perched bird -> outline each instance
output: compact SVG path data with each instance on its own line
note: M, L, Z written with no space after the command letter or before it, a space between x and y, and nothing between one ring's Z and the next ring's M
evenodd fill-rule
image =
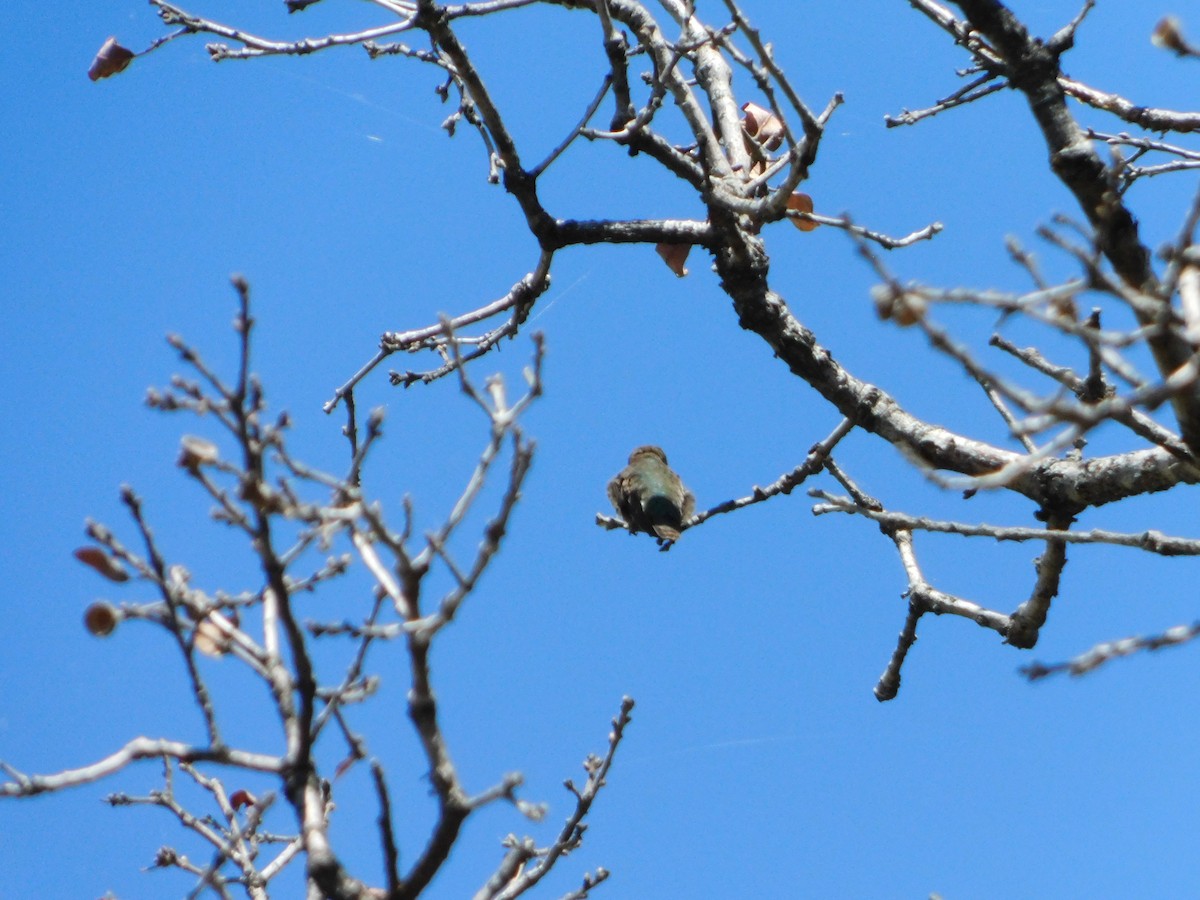
M608 497L632 533L642 532L654 534L663 550L679 539L683 523L694 513L695 499L676 473L669 468L664 450L656 446L648 445L635 448L629 456L629 464L609 482L607 489Z

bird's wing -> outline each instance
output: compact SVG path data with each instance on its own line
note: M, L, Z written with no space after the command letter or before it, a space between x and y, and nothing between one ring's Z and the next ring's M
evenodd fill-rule
M681 488L683 492L681 507L682 518L684 522L691 518L695 510L695 498L692 492L681 484Z
M615 510L620 512L621 504L621 474L618 474L609 481L607 487L607 495Z
M641 513L640 500L632 483L633 475L627 468L613 478L608 484L608 496L614 508L632 531L636 530Z

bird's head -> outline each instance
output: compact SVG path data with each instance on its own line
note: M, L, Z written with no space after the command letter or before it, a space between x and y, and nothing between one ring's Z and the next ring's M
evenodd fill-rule
M638 447L633 450L629 457L629 463L632 464L638 459L647 458L655 458L659 460L664 464L667 464L667 458L664 451L660 447L652 445L644 445Z

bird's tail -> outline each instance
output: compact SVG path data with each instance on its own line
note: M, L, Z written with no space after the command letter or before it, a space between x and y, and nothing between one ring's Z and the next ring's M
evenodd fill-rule
M677 541L680 537L680 531L673 527L663 524L654 524L653 530L657 537L672 542Z
M673 542L679 540L682 521L680 510L667 496L652 496L644 505L644 510L652 525L653 531L659 538Z

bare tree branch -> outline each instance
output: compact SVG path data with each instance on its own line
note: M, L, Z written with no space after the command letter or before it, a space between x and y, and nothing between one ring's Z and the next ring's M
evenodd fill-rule
M1034 681L1063 671L1073 676L1084 675L1112 660L1142 651L1154 651L1187 643L1200 636L1200 621L1191 625L1177 625L1157 635L1134 637L1098 644L1086 652L1065 662L1047 665L1039 663L1028 664L1020 670L1029 680Z

